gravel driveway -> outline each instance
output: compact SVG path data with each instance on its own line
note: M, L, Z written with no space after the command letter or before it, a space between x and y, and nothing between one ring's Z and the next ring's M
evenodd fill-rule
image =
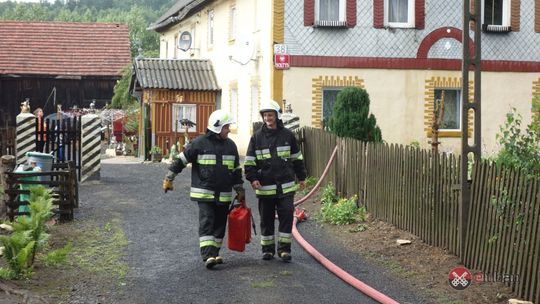
M126 293L118 302L127 303L377 303L334 276L294 243L292 249L293 263L284 263L277 259L270 261L261 260L258 235L242 254L222 249L225 264L219 265L213 270L207 270L200 259L198 245L198 209L196 203L189 200L190 173L188 168L176 178L174 191L166 194L161 190L161 182L167 168L165 164L140 163L132 159L114 158L102 161L101 181L82 184L80 190L82 198L92 202L92 208L102 209L119 216L128 242L126 257L130 269L127 275ZM383 269L366 263L361 257L336 244L312 220L299 225L299 230L306 240L332 261L366 283L401 303L428 303L413 292L411 287L385 273ZM247 200L250 207L256 210L256 201L253 191L247 190ZM254 210L255 220L258 224L258 212Z

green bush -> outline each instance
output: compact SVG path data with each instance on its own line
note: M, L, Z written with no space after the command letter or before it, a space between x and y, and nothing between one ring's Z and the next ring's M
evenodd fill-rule
M46 232L46 222L52 217L52 199L51 192L42 186L37 186L30 189L31 192L29 202L30 216L17 216L16 222L12 223L13 231L10 235L4 236L0 236L0 242L5 248L4 253L4 257L10 269L0 268L0 277L7 279L16 279L30 276L32 272L32 267L34 260L37 251L43 248L47 243L49 236Z
M67 255L71 252L72 248L72 244L68 243L67 245L62 248L51 251L46 254L43 258L43 262L44 262L46 266L57 266L65 263L67 259Z
M317 183L317 179L315 177L309 176L305 179L305 187L300 193L301 195L305 195L308 194L315 185Z
M358 207L357 202L357 197L356 195L348 199L346 198L340 198L336 195L334 186L332 184L328 184L323 190L321 198L322 208L321 207L320 220L323 222L330 223L336 225L345 225L354 223L358 221L365 221L366 211L364 207Z
M352 138L368 142L382 142L382 136L381 131L376 122L375 116L369 113L369 109L370 101L368 93L363 89L352 87L343 89L338 95L332 114L329 120L329 130L339 136Z
M521 171L529 176L534 177L540 176L540 115L534 116L533 122L525 128L522 128L522 116L512 107L512 111L506 114L506 121L500 128L500 130L496 137L501 147L501 149L494 159L496 163Z

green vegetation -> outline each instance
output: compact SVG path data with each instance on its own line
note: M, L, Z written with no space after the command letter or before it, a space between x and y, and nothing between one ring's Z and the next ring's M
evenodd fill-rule
M6 279L16 279L29 277L31 276L35 256L38 251L44 248L48 241L49 235L46 231L46 222L52 217L52 199L51 192L42 186L30 188L31 192L29 202L30 216L19 216L12 225L13 230L11 234L7 236L0 236L0 242L5 248L4 257L10 269L0 268L0 277Z
M308 176L305 180L305 188L301 191L300 192L301 195L307 195L313 188L317 182L317 180L316 178L312 176Z
M269 281L254 282L252 283L252 287L255 288L269 288L274 287L276 286L274 280L267 280Z
M512 108L511 112L507 113L505 123L500 127L500 131L496 137L501 147L501 149L494 159L495 162L509 168L520 170L525 174L532 178L538 178L540 175L540 115L534 115L532 123L524 128L522 126L522 116L517 112L515 108ZM538 102L532 104L538 108Z
M366 215L366 211L365 207L359 207L357 204L357 197L356 195L348 199L346 198L339 198L335 193L335 189L333 185L329 183L323 190L321 199L322 205L320 217L321 221L337 225L345 225L355 223L359 221L365 221ZM366 229L358 228L360 230L352 232L362 231Z
M71 243L68 243L67 245L62 248L50 251L50 252L45 255L42 259L45 265L50 267L51 266L57 266L65 264L67 261L68 254L70 253L73 247Z
M382 136L381 131L376 122L375 116L369 113L369 109L370 101L369 96L366 90L354 87L350 87L344 89L339 93L331 116L329 122L329 130L339 136L352 138L368 142L382 142Z
M128 271L128 266L123 260L128 242L119 221L115 220L106 224L102 227L97 227L92 230L85 231L81 231L79 236L74 241L74 246L70 254L76 267L92 273L115 277L118 284L123 284Z

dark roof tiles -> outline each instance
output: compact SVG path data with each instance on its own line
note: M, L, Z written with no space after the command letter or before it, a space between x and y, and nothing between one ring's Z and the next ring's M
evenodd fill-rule
M129 34L127 25L108 23L43 22L0 21L0 74L7 74L32 75L36 74L47 75L76 76L120 76L122 68L129 64L131 60Z
M207 60L202 60L190 59L186 60L164 59L152 59L144 58L135 60L135 68L137 80L142 88L185 90L216 91L220 91L211 61Z

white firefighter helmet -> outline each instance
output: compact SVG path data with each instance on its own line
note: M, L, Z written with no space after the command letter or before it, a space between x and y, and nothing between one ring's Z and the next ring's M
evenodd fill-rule
M217 134L219 134L224 126L228 124L234 124L235 122L231 114L226 111L220 109L220 110L213 111L209 117L208 122L207 128L211 131Z
M278 120L279 119L281 119L281 113L282 111L279 105L276 101L272 100L269 100L271 101L262 104L260 109L259 111L261 115L265 112L274 111L276 112Z

